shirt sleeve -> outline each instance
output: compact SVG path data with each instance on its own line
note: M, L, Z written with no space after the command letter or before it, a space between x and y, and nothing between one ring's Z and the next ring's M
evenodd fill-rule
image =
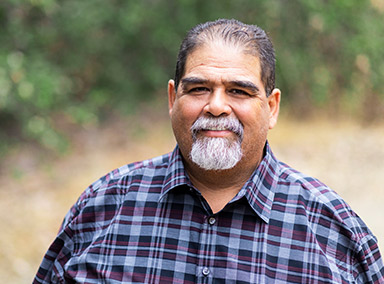
M371 234L364 236L361 242L360 250L357 255L357 261L354 267L354 275L357 283L384 283L384 268L382 259L379 250L378 244L376 238Z
M81 225L75 223L84 221L82 218L82 212L85 207L94 205L95 198L99 195L102 202L104 201L105 190L111 188L115 191L119 191L119 183L122 173L127 173L131 169L127 166L110 172L89 186L80 196L75 204L71 208L64 218L61 227L57 236L45 255L40 266L33 282L33 284L42 283L67 283L64 271L65 264L70 260L74 253L77 243L79 237L76 233ZM96 219L90 222L97 222Z
M56 238L49 248L43 259L33 282L33 284L42 283L65 283L63 267L66 262L70 259L74 249L74 233L72 230L70 225L73 220L78 216L81 209L86 203L94 189L92 185L82 193L77 201L65 216L58 234Z
M70 258L73 248L73 243L71 237L70 229L65 227L58 235L50 247L45 255L33 282L33 284L38 283L65 283L63 272L62 268L64 263Z

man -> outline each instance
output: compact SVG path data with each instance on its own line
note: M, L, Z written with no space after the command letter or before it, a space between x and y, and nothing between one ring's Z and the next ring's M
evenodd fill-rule
M33 283L281 283L384 283L384 270L376 239L361 220L337 194L316 179L301 174L275 159L267 140L267 131L275 126L279 112L280 92L274 85L275 59L272 44L262 29L233 20L220 20L196 26L188 33L181 46L177 62L175 79L168 82L169 111L177 146L172 153L119 168L92 184L82 195L67 215L56 239L48 251Z

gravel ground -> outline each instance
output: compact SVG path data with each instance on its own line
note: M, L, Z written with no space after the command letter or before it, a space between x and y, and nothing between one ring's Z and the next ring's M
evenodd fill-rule
M7 158L2 161L2 169L0 173L0 222L2 229L0 236L0 278L2 283L30 283L45 252L55 236L64 215L80 194L90 183L111 170L126 163L155 156L172 150L175 144L167 118L152 114L138 119L135 124L131 121L115 120L102 127L91 127L75 131L73 135L73 150L64 156L47 155L31 146L26 146L12 151ZM384 211L382 205L384 198L384 188L381 181L384 173L384 138L383 125L366 128L347 121L331 122L322 120L314 121L297 121L281 118L276 129L271 131L269 140L273 150L278 158L299 170L320 179L339 193L365 221L379 240L379 246L384 249Z

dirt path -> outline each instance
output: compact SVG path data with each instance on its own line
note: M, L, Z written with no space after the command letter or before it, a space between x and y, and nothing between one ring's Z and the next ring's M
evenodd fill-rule
M0 206L0 222L2 229L0 236L0 273L3 283L30 283L46 250L53 239L64 215L80 194L90 183L111 170L126 163L159 155L172 150L175 143L166 117L146 116L133 121L114 121L103 127L86 129L76 133L74 140L74 148L69 155L54 159L44 157L44 153L28 148L19 149L13 153L2 163L6 165L1 175ZM384 200L384 188L381 181L384 173L384 132L382 127L373 127L366 129L347 122L332 123L328 122L293 122L282 118L277 128L270 133L270 142L277 157L299 170L318 178L336 190L368 224L378 238L380 246L384 249L384 212L382 204Z

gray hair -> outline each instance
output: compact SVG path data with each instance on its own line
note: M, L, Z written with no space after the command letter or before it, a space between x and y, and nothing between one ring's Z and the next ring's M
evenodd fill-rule
M212 42L216 40L221 40L225 43L235 45L244 48L244 52L258 57L260 61L261 73L261 77L267 96L270 94L275 87L275 55L272 43L264 30L255 25L248 25L233 19L221 19L214 21L200 24L194 27L188 32L181 45L178 55L174 80L176 90L185 71L185 66L188 55L192 53L196 48L206 43Z

